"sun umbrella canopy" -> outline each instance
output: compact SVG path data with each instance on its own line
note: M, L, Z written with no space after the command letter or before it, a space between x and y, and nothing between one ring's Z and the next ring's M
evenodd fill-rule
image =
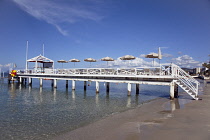
M147 58L158 58L158 54L156 53L151 53L145 56Z
M96 62L96 60L92 58L87 58L85 59L84 60L84 61L89 62Z
M132 60L136 58L137 57L135 57L131 55L126 55L122 57L119 58L122 60Z
M68 61L73 62L74 62L74 66L75 66L75 62L80 62L80 60L76 59L72 59Z
M64 60L59 60L56 62L61 63L68 63L68 61Z
M144 57L149 58L153 58L153 67L155 64L154 58L158 58L160 56L156 53L151 53L147 55Z
M56 62L61 63L62 63L62 69L63 67L63 63L68 63L68 61L64 60L59 60Z
M107 57L102 58L101 61L107 61L107 67L108 65L108 61L114 61L114 59L112 58L107 56Z
M68 61L72 62L80 62L80 60L76 59L72 59Z
M100 60L102 61L114 61L114 59L110 57L105 57Z

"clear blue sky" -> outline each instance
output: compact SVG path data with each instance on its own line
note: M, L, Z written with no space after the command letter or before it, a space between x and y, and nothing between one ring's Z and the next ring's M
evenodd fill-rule
M161 47L163 56L162 63L168 63L172 62L187 67L196 67L209 60L210 48L210 0L0 0L0 66L4 69L10 63L16 63L17 68L25 68L26 41L29 40L29 50L28 58L32 58L42 53L42 45L45 44L45 56L55 61L62 59L67 60L74 58L82 60L89 57L99 60L103 57L109 56L115 59L128 54L139 58L133 62L138 66L145 65L153 61L147 58L141 57L145 54L158 51L158 47ZM90 64L86 62L81 62L76 64L77 67L86 67ZM96 62L91 64L101 66L106 62ZM68 64L64 64L64 67L73 67L72 63ZM55 67L61 67L61 64L55 63ZM121 63L118 59L115 63Z

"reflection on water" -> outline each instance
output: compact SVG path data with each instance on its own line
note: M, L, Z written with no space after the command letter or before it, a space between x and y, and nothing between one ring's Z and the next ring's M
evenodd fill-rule
M76 97L75 94L75 90L72 90L72 99L74 102Z
M54 136L64 132L72 130L90 123L117 112L121 112L139 106L144 102L150 100L160 97L168 97L169 88L166 86L158 86L140 85L140 95L135 95L135 84L132 88L131 96L127 96L127 84L118 84L110 83L110 92L106 93L106 86L103 86L103 83L100 83L100 93L96 94L94 84L89 83L86 91L84 91L84 82L77 82L76 90L72 90L69 88L65 88L65 81L61 82L59 81L57 89L51 87L50 82L44 81L42 89L39 86L39 81L35 82L33 80L33 87L24 85L25 84L20 85L16 83L8 85L5 83L0 83L0 104L1 108L0 113L1 114L0 119L1 120L0 127L0 138L3 139L49 139Z
M126 105L129 109L131 106L131 97L129 95L127 98L127 105Z
M53 94L53 99L55 103L56 101L56 99L57 91L54 87Z
M178 98L174 98L176 99L170 101L171 109L171 111L175 111L176 109L180 109L179 99Z
M99 106L99 94L96 94L95 99L96 106Z

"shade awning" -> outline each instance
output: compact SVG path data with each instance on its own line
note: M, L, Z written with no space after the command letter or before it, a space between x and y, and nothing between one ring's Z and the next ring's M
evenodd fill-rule
M68 63L68 61L64 60L59 60L56 62L61 63Z
M78 59L70 59L69 62L80 62L80 60Z
M110 57L105 57L100 60L102 61L114 61L114 59Z
M151 53L145 56L147 58L158 58L158 54L156 53Z
M54 61L48 58L41 55L40 55L38 56L37 56L33 58L27 60L27 62L33 62L46 63L53 63Z
M84 61L89 62L96 62L96 60L92 58L87 58L85 59L84 60Z
M119 58L122 60L132 60L137 58L131 55L126 55L122 57Z

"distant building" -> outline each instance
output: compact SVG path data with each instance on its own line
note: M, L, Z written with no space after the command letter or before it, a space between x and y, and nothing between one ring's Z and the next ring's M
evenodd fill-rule
M195 75L200 74L201 70L201 68L192 68L194 69L186 68L182 68L184 71L191 75Z
M193 74L200 74L201 72L201 68L194 68L193 70Z
M193 74L193 69L187 68L182 68L184 71L191 75Z

